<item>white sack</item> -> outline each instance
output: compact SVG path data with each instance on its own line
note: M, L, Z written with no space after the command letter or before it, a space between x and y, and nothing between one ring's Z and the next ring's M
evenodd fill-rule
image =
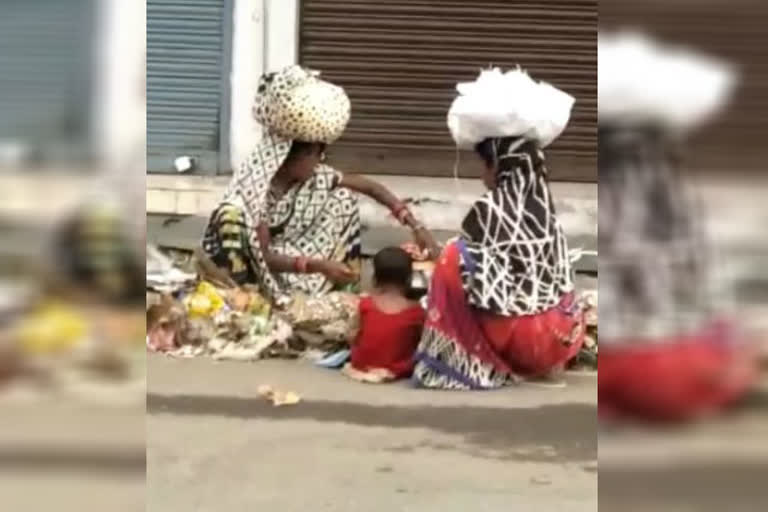
M633 32L620 32L613 34L600 33L598 39L598 107L600 124L616 123L623 124L651 123L682 131L693 128L707 121L727 100L735 84L735 77L731 68L723 62L680 48L667 47L657 43L641 34Z
M498 67L481 72L476 81L457 84L458 97L454 101L448 113L448 126L457 145L463 149L468 149L488 137L522 136L539 142L542 147L546 147L560 135L568 123L573 105L575 101L573 97L546 83L533 80L527 73L520 69L502 73Z

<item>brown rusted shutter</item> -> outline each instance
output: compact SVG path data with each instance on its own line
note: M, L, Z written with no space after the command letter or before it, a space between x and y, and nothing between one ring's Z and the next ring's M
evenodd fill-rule
M683 45L726 59L736 66L740 83L731 101L720 117L694 135L686 160L685 170L695 172L711 172L735 174L753 171L764 172L766 147L765 139L768 132L768 97L765 93L768 82L768 60L764 57L768 45L768 3L764 0L679 0L672 2L665 0L614 0L600 4L600 29L639 28L665 42Z
M452 176L457 153L446 125L446 115L455 93L455 82L474 79L482 68L493 65L509 68L519 64L538 79L547 81L575 96L577 100L569 127L547 152L552 179L596 182L596 78L597 0L480 1L454 0L303 0L300 29L300 57L303 65L322 71L324 77L345 87L352 101L352 118L346 134L329 150L332 163L341 169L355 172L431 176ZM459 168L462 176L477 176L481 166L472 153L462 153Z

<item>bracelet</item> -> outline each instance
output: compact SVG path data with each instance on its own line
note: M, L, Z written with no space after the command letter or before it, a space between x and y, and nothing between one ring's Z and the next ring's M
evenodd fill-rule
M398 203L393 207L392 212L393 216L403 225L405 225L405 219L410 212L407 205L403 203Z
M306 274L308 265L308 258L301 256L294 258L294 267L297 273Z

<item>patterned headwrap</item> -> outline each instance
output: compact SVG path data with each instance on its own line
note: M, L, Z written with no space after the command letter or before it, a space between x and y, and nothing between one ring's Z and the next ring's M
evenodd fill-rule
M496 186L475 203L463 222L462 278L469 303L478 308L509 316L536 314L557 306L565 294L574 290L567 242L557 217L547 181L543 153L535 142L520 137L492 138L492 144L497 166Z
M253 109L254 118L264 127L263 138L234 175L225 194L224 201L241 206L256 224L266 220L265 214L266 196L272 179L289 154L293 141L333 143L343 133L350 116L350 102L343 89L318 78L318 73L296 66L288 67L279 72L267 74L261 77Z

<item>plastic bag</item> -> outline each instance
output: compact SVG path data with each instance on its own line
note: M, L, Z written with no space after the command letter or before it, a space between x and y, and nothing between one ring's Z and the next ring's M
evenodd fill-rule
M631 32L619 32L614 34L600 33L598 39L598 58L600 63L598 78L599 113L600 123L637 124L654 123L680 130L692 129L705 122L719 110L733 90L736 83L734 72L726 63L684 49L664 46L639 33Z
M498 67L481 72L476 81L457 84L459 95L454 101L448 113L448 126L457 145L463 149L469 149L486 138L493 137L523 136L529 139L538 141L542 148L552 143L562 132L568 123L575 98L546 83L533 80L527 73L520 69L502 73Z
M222 296L214 286L204 281L199 283L197 290L185 298L184 303L190 317L211 317L221 310L226 304Z
M79 311L72 309L61 303L47 303L22 321L17 334L22 350L27 353L34 354L47 354L67 352L84 342L88 332L88 326L85 319Z

